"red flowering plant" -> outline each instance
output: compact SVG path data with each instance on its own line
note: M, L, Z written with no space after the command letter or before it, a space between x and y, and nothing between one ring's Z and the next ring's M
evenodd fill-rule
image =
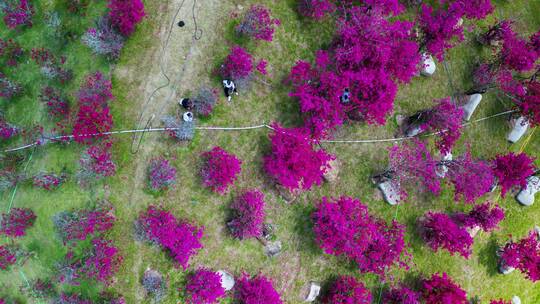
M492 300L491 299L490 304L512 304L512 301L510 300L498 299L500 300Z
M443 303L462 304L468 304L467 295L465 291L457 284L445 273L441 274L434 274L428 279L424 279L422 282L422 297L426 304L439 304Z
M198 114L203 116L207 116L211 114L218 100L217 90L210 88L206 86L201 86L195 98L193 106L193 110Z
M19 26L25 26L32 27L32 18L35 12L33 6L29 0L6 0L1 7L4 15L3 20L7 27L13 29Z
M537 80L527 83L526 88L526 93L516 99L513 99L520 113L526 117L531 126L540 126L540 83Z
M347 0L343 1L333 0L302 0L299 4L299 11L301 15L319 20L328 14L338 11L342 15L346 15L352 7L359 5L368 10L377 11L386 15L392 14L397 16L404 10L404 6L397 0L365 0L359 1Z
M220 74L223 78L228 79L235 81L241 81L249 79L252 74L254 68L253 63L253 59L252 55L248 53L245 49L239 46L235 46L231 48L229 55L226 58L220 69Z
M10 237L15 237L13 238L21 237L26 235L26 230L34 225L36 218L36 216L32 210L27 208L12 208L9 212L1 215L0 220L0 235L4 235Z
M54 298L51 302L53 304L92 304L92 301L84 299L80 294L72 293L68 293L62 292L58 297Z
M30 297L41 299L53 297L56 294L56 290L51 280L49 279L43 279L37 278L39 279L31 280L27 286L21 287L21 290L26 292Z
M484 203L475 205L471 211L467 214L463 213L457 213L452 216L453 220L461 226L468 228L478 227L486 232L492 231L498 228L498 224L505 218L505 214L503 209L497 204L491 204L489 201Z
M21 46L16 42L11 39L4 40L0 38L0 57L3 63L9 66L17 66L19 62L22 58L25 52Z
M165 190L173 186L176 182L176 168L171 165L167 159L162 157L160 158L156 158L151 160L148 168L148 172L149 186L151 190L158 191Z
M255 276L251 276L245 273L237 280L235 287L235 292L234 296L237 301L242 304L256 304L260 303L271 304L282 304L283 302L279 294L274 288L271 280L261 274Z
M503 267L511 267L519 270L525 274L526 278L534 282L540 280L540 234L536 231L531 231L527 236L517 242L511 241L506 244L500 251L500 262Z
M301 15L312 18L318 20L322 19L324 17L329 13L333 13L337 8L333 0L300 0L298 9Z
M188 268L188 263L191 256L196 254L203 246L200 240L202 239L204 227L198 227L184 220L179 220L171 213L163 209L153 206L149 206L147 210L141 213L136 224L142 230L143 238L162 247L175 260L175 265L180 266L184 269Z
M94 145L88 148L83 152L79 161L80 165L80 169L77 175L79 182L83 185L114 175L116 171L116 166L112 158L111 149L111 142L104 142L106 143Z
M205 268L199 268L193 274L188 275L185 290L186 300L188 304L208 304L217 303L220 299L225 297L225 291L221 284L221 276L215 272Z
M264 168L267 174L274 179L277 183L291 191L305 191L310 189L314 185L320 185L323 180L323 175L329 168L329 162L336 158L322 149L315 150L314 146L315 142L310 139L305 129L298 128L294 129L283 128L275 123L273 126L274 132L269 136L271 143L271 154L264 156Z
M61 67L66 63L66 59L63 55L58 59L50 50L43 48L33 48L31 51L31 57L34 61L40 68L43 75L50 79L55 79L59 80L63 84L69 82L73 78L73 74L72 70Z
M495 181L492 169L489 163L481 160L477 160L473 159L469 151L468 151L458 157L451 160L440 161L441 163L448 168L448 172L446 173L447 179L454 187L455 194L453 198L457 201L463 199L467 204L471 204L483 195L490 191Z
M265 60L263 59L259 61L256 66L256 70L263 75L267 75L268 73L267 68L268 62Z
M0 245L0 270L5 270L12 265L16 263L17 260L16 255L12 248L6 245Z
M491 1L492 0L457 0L454 2L460 2L463 8L464 16L470 19L475 19L479 20L484 19L489 15L493 13L495 8Z
M388 169L383 173L376 176L375 179L380 182L387 180L391 182L395 189L399 189L402 201L409 195L407 189L411 186L420 186L419 190L423 192L429 191L437 195L440 193L440 180L437 174L437 169L438 163L432 156L427 147L423 142L417 139L412 139L401 144L389 148L389 162Z
M374 217L368 213L368 208L357 199L346 197L335 199L323 197L322 201L312 216L314 224L314 231L318 245L328 254L347 257L355 262L361 272L371 272L383 276L388 268L396 264L407 269L407 265L401 255L407 255L405 250L404 231L404 226L394 221L389 225L382 220Z
M370 291L360 282L353 277L349 276L340 276L331 286L329 290L327 295L323 299L323 303L328 304L367 304L372 303L372 296Z
M435 251L441 249L445 249L449 251L451 255L457 253L468 259L472 251L473 239L464 226L461 226L449 216L443 213L428 212L423 217L419 219L420 232L421 236L431 249Z
M3 98L8 101L19 95L23 92L23 89L20 84L9 79L2 73L0 71L0 97Z
M534 158L530 157L525 153L516 154L511 152L505 155L497 155L493 162L493 171L498 183L501 187L501 193L503 198L508 191L517 188L524 188L527 184L527 178L535 173Z
M111 241L99 237L92 240L92 248L83 259L84 261L80 271L88 278L106 284L110 284L113 276L118 271L123 259L118 250Z
M11 124L6 121L1 113L0 114L0 139L2 139L6 140L11 138L20 133L20 129L17 127Z
M248 36L258 40L272 41L275 27L280 25L279 19L274 19L271 17L271 13L269 9L262 5L252 5L247 12L244 17L240 24L237 25L235 29L238 34Z
M395 287L383 293L382 302L384 304L420 304L421 293L412 290L405 286L398 286L400 287Z
M203 185L208 188L217 193L224 194L228 192L231 185L236 181L241 170L242 161L238 159L235 155L229 153L221 148L216 146L212 150L202 153L201 156L203 159L203 165L201 170L201 174Z
M234 200L230 207L232 211L232 219L227 224L233 236L239 239L244 239L262 236L265 213L265 207L264 194L258 190L254 189L244 192Z
M54 88L49 86L42 87L41 93L39 97L42 102L46 105L48 112L51 116L61 118L66 118L69 114L69 104L67 99L63 96L62 96L58 90Z
M105 203L97 205L95 208L89 209L85 209L70 211L63 211L54 215L53 221L57 234L65 245L74 246L77 242L100 235L110 230L113 226L116 220L114 213L114 210L110 204Z
M49 191L54 190L61 186L65 181L67 177L67 175L63 174L58 175L53 173L40 173L33 176L33 185L36 187L44 189Z
M105 15L97 20L95 26L88 29L81 39L83 43L89 47L95 54L102 55L108 59L113 61L118 59L126 38L119 33L109 15Z
M118 30L122 35L127 37L131 35L135 30L136 25L141 22L142 18L145 16L144 3L140 0L108 0L109 16L112 23Z

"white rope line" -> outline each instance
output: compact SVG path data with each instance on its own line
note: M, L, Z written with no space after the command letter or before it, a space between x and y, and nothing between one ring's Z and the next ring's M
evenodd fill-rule
M179 130L182 128L151 128L145 129L122 130L98 133L86 134L80 135L80 137L97 137L110 135L125 134L148 132L165 132ZM414 137L404 137L380 139L350 140L320 140L321 143L372 143L391 142L402 141L413 138ZM275 131L275 128L267 124L260 124L260 125L237 127L215 127L211 126L205 127L194 127L198 130L209 130L232 131L251 130L265 128ZM463 127L479 122L487 120L492 118L517 112L517 110L509 110L462 124ZM41 141L36 141L36 142L15 148L3 150L2 152L6 153L18 151L41 145ZM76 137L73 135L61 135L47 138L43 138L46 140L57 141L71 140ZM447 130L441 130L443 131L420 135L421 137L432 136L447 132Z

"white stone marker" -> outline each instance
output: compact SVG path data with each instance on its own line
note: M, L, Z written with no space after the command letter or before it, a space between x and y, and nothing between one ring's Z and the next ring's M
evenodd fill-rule
M530 206L534 204L535 198L536 193L540 191L540 177L536 176L530 176L527 180L527 186L520 191L516 197L517 201L521 204L526 206Z
M306 297L305 296L304 302L314 302L320 293L321 287L318 283L312 282L310 282L309 293Z
M512 121L513 128L510 132L507 137L507 140L512 143L519 141L519 140L526 132L529 126L529 123L525 116L520 116L520 117Z
M462 108L464 112L464 119L465 121L469 121L479 104L482 99L482 95L480 94L471 94L473 95L469 95L469 98L467 102Z
M381 191L386 202L391 205L397 205L400 201L401 196L400 191L400 189L393 183L389 180L388 180L377 185L380 190Z
M432 56L426 53L422 54L422 60L421 65L422 63L421 71L421 75L428 77L433 75L434 74L436 70L436 66Z
M221 276L221 284L223 288L225 291L229 291L230 290L234 287L235 283L234 277L230 274L227 272L223 270L220 270L216 272Z

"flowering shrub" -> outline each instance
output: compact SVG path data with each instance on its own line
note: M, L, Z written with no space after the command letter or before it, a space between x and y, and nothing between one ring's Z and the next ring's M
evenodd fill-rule
M475 19L479 20L483 19L489 15L494 12L494 7L490 0L463 0L459 2L463 5L463 10L464 16L470 19Z
M17 83L7 78L4 74L0 72L0 97L5 98L3 99L9 100L16 96L20 95L22 92L22 87Z
M166 287L166 283L163 278L162 274L156 271L151 269L147 269L144 273L142 281L143 288L145 289L146 293L153 296L156 302L162 299L165 295Z
M90 0L67 0L67 8L69 12L75 14L79 14L83 13L86 8L88 7L89 1Z
M462 8L458 1L457 3L452 3L447 9L441 8L434 11L432 7L426 4L422 4L422 8L420 13L417 18L417 21L422 32L422 44L425 49L441 61L444 60L444 54L445 50L452 48L464 39L463 34L463 27L458 24L462 15Z
M46 190L53 190L58 188L65 181L66 177L65 173L60 175L45 173L39 173L33 177L33 185L36 187L42 188Z
M473 238L471 236L464 227L459 226L451 217L445 214L441 213L428 212L424 217L419 220L421 235L424 240L432 250L436 251L442 248L448 250L451 255L458 253L463 257L468 258L472 251Z
M338 199L330 199L323 197L322 201L312 216L314 224L314 231L318 245L322 248L325 253L340 256L344 256L356 262L361 272L372 272L383 276L386 269L395 264L406 268L406 265L401 256L405 252L404 227L394 221L391 225L387 225L383 220L375 218L368 213L368 208L357 199L346 197L342 197Z
M161 119L164 124L168 134L172 137L180 141L185 141L192 140L195 134L195 121L185 121L172 116L163 116Z
M231 48L230 54L226 58L223 64L220 69L220 74L223 78L228 79L235 81L246 79L250 77L253 71L253 59L251 54L249 54L243 47L235 46Z
M101 145L95 145L88 148L83 152L79 161L80 167L78 174L79 182L83 184L115 175L116 170L116 166L112 158L110 150L111 143L106 143Z
M274 123L274 132L270 135L271 147L271 154L264 157L264 167L266 172L282 186L292 191L299 190L309 190L314 184L320 185L323 179L323 174L329 169L328 164L334 157L321 149L317 150L313 146L314 144L303 129L285 129Z
M280 25L279 19L272 19L269 9L262 5L252 5L247 12L242 21L236 28L236 32L242 35L245 35L259 40L272 41L275 27Z
M200 87L197 95L195 98L193 107L195 112L201 115L206 116L210 115L214 107L218 100L217 92L215 90L205 86Z
M504 210L497 204L493 205L488 202L482 203L484 204L475 205L473 209L467 214L461 213L456 214L454 218L459 224L469 228L472 228L476 226L487 232L497 229L499 223L504 219L505 215Z
M81 295L73 293L74 294L69 294L62 292L60 295L51 301L51 304L92 304L92 301L83 299Z
M361 282L357 281L354 277L346 276L340 276L331 286L326 296L323 300L323 303L328 304L369 304L372 300L372 296L370 292Z
M34 9L32 4L27 0L7 0L3 2L1 7L4 14L3 20L7 27L13 29L19 26L25 26L32 27L32 17L34 14Z
M141 213L138 220L138 223L144 231L146 239L161 246L173 258L177 265L182 266L184 270L188 267L189 258L204 246L199 242L203 235L204 228L195 226L185 221L177 219L169 212L151 205L146 211Z
M260 60L256 66L256 70L262 74L262 75L266 75L268 74L267 70L267 66L268 62L266 60L262 59L263 60Z
M159 191L167 189L176 183L176 169L169 162L169 161L163 158L157 158L151 160L148 170L149 185L152 190Z
M498 184L501 185L501 191L503 198L507 191L517 187L522 188L526 187L528 177L535 173L534 159L523 153L515 154L511 152L505 155L498 155L493 162L493 172L498 181Z
M5 40L0 38L0 57L2 60L2 62L8 66L17 66L19 62L22 58L25 52L18 43L10 39Z
M201 175L204 186L209 188L216 193L224 194L228 192L228 188L236 181L241 170L242 161L238 159L235 155L229 153L221 148L216 146L211 150L201 154L204 162L201 171Z
M0 270L6 270L9 266L13 265L17 261L16 256L12 249L9 247L5 245L0 245Z
M261 236L262 235L265 213L265 209L264 194L258 190L250 190L245 192L235 199L232 204L231 207L233 215L232 219L228 224L229 227L233 236L240 239L244 239Z
M511 69L520 72L524 72L529 71L535 67L535 62L540 56L536 51L532 44L529 43L524 39L518 36L518 34L514 32L510 26L509 27L505 27L502 33L502 48L499 55L502 63Z
M235 299L242 304L256 304L260 303L271 304L279 304L283 303L279 295L272 285L272 281L261 274L251 277L244 273L241 278L238 279L235 286Z
M88 29L82 37L82 42L90 48L95 54L102 55L112 60L117 60L123 47L125 39L122 35L117 32L113 25L110 17L104 16L97 20L95 27Z
M94 279L100 282L107 284L111 283L112 276L117 272L123 260L122 256L120 256L117 248L113 245L111 241L101 238L92 239L92 248L89 254L85 259L82 271L88 278Z
M328 13L334 12L337 9L333 1L327 0L299 0L299 11L301 15L319 20L321 19Z
M401 286L397 288L393 288L389 290L383 294L382 303L385 304L420 304L421 293L412 290L404 286Z
M489 191L494 183L494 176L491 168L487 162L479 160L473 160L469 152L467 152L451 161L443 161L444 165L448 168L447 176L449 181L454 185L455 192L454 199L458 202L462 197L466 203L474 203L474 201Z
M69 104L66 98L60 95L57 89L49 86L46 86L41 89L40 99L46 106L50 115L56 117L65 118L69 113Z
M462 304L466 304L470 302L468 302L466 293L460 286L453 282L449 276L445 272L441 275L437 274L433 274L431 278L423 280L422 285L422 290L423 298L426 304L439 304L443 303Z
M540 126L540 82L536 81L532 81L527 84L527 88L526 93L517 104L518 109L520 110L521 114L526 116L531 126Z
M215 272L204 268L202 268L197 270L192 274L188 276L185 291L188 304L208 304L217 303L219 299L225 297L225 291L221 284L221 276Z
M31 50L31 57L40 68L43 75L50 79L58 79L62 83L67 83L73 78L73 74L72 70L63 68L61 66L65 64L66 58L63 56L58 59L50 50L43 48L37 49L35 48Z
M114 211L111 206L107 204L102 204L93 209L85 209L73 211L63 211L57 214L53 217L53 221L56 231L63 243L72 246L78 241L87 239L90 236L98 235L107 231L112 228L116 219L114 215Z
M412 185L416 186L421 185L420 190L425 191L427 190L435 194L439 194L440 190L440 181L436 173L437 167L437 163L431 155L425 144L421 140L415 139L405 142L401 145L392 146L389 150L389 168L386 173L390 176L391 181L401 193L402 199L405 199L408 195L405 187Z
M462 124L464 113L463 109L451 101L450 97L442 99L436 101L437 105L431 109L425 112L425 120L422 125L422 129L427 130L433 133L437 133L439 139L436 144L442 154L445 154L451 151L456 142L461 137Z
M32 210L27 208L12 208L7 214L5 213L1 215L0 220L0 234L12 237L21 237L26 235L26 230L35 224L36 216Z
M38 278L38 279L30 281L28 285L28 286L20 288L22 289L28 293L30 297L37 298L47 298L51 297L55 295L56 291L53 284L50 279L43 280Z
M506 300L501 299L497 300L492 300L491 299L490 304L512 304L512 301L510 300Z
M114 25L123 36L127 37L131 35L135 30L136 25L140 22L145 15L144 5L141 0L109 0L108 7L110 9L109 14L111 21L112 25Z
M536 231L531 231L528 236L517 242L510 241L500 250L500 256L502 265L518 269L525 274L528 279L534 282L540 280L540 245L539 236Z
M6 140L11 138L20 133L20 129L13 125L6 122L2 115L0 113L0 139L2 139Z

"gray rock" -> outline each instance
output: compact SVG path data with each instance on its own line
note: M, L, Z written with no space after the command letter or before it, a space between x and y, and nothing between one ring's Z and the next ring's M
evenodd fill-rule
M392 205L396 205L400 202L401 198L401 194L400 191L399 186L395 185L396 184L389 180L378 184L378 187L382 193L385 200L388 204Z
M221 284L224 290L225 289L227 291L231 290L234 286L235 285L235 281L233 276L227 272L223 270L220 270L216 272L221 276Z
M536 193L540 191L540 177L534 176L532 176L527 179L527 186L520 191L516 197L517 201L521 204L526 206L530 206L534 204L535 198Z
M281 253L282 249L282 245L281 241L276 241L274 242L268 242L265 247L265 254L270 257L274 257L279 255Z
M508 133L507 139L509 142L514 143L520 140L521 138L526 132L529 126L529 123L526 117L522 116L519 117L519 118L512 120L511 125L512 123L513 127L509 134Z
M421 75L428 77L433 75L434 74L436 70L436 66L432 56L426 53L425 53L423 54L422 55L422 60Z
M511 302L512 300L512 304L520 304L522 303L520 298L517 296L513 296Z
M314 302L317 298L320 292L321 288L320 284L319 284L315 282L310 282L308 294L304 297L304 302Z
M480 94L475 94L467 96L469 97L467 102L462 108L464 112L464 119L465 121L469 121L479 104L482 99L482 95Z

